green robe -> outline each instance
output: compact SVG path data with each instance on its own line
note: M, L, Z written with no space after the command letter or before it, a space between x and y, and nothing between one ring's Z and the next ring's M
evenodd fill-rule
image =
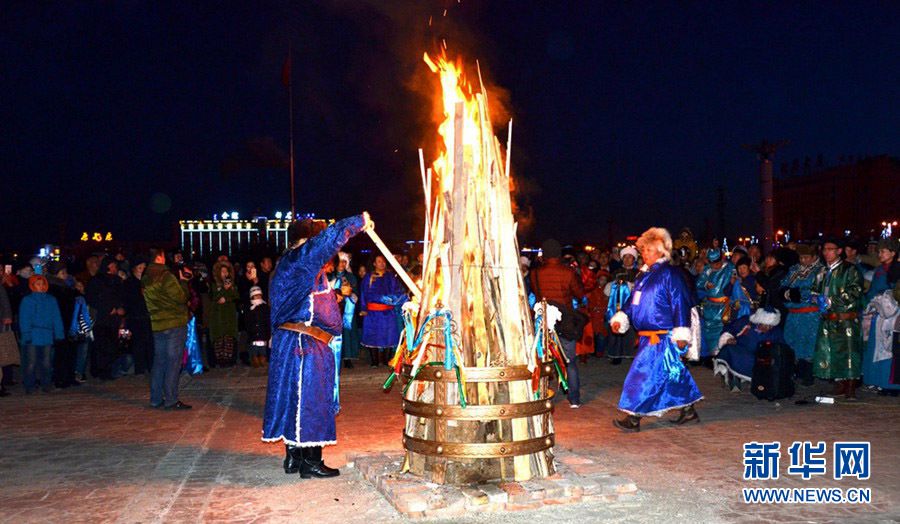
M238 289L234 286L227 290L218 284L214 284L210 292L210 297L211 301L209 315L209 320L210 338L214 341L226 336L237 338L238 332L237 303L239 298ZM224 298L225 302L222 304L217 303L220 298Z
M814 368L815 376L822 379L855 379L860 377L862 348L860 329L860 321L861 299L863 295L863 283L861 275L853 264L842 262L829 273L827 268L822 269L812 287L813 292L826 296L831 300L825 315L831 314L856 313L858 318L843 320L828 320L823 318L818 332L814 360Z

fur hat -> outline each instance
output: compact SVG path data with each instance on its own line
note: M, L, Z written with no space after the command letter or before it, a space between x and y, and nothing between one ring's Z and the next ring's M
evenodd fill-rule
M750 318L750 323L765 325L774 327L780 323L781 315L777 309L771 308L758 308Z
M343 251L339 251L338 254L338 258L342 261L349 265L351 260L351 255L348 253Z
M710 263L718 262L721 258L722 254L720 250L715 248L711 248L707 250L707 258Z
M633 246L627 246L620 251L620 256L623 257L626 255L632 255L635 259L635 261L638 257L638 253L637 249Z
M654 245L661 255L663 259L670 259L673 246L673 242L670 234L665 228L652 227L647 230L640 236L636 242L636 247L640 249L645 246Z
M262 290L260 286L252 286L249 291L249 295L251 298L255 295L263 295Z
M520 267L522 266L529 267L530 269L531 264L531 260L526 256L520 256L519 259L519 263Z

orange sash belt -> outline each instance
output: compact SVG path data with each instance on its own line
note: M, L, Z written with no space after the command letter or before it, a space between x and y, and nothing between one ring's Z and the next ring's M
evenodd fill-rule
M714 303L718 303L720 304L728 302L729 298L727 297L707 297L706 300L707 300Z
M389 311L394 309L394 307L389 305L378 303L367 303L366 308L369 311Z
M670 332L667 330L652 330L648 331L637 331L638 336L642 337L646 337L650 339L650 343L654 345L658 344L660 341L660 335L665 335Z

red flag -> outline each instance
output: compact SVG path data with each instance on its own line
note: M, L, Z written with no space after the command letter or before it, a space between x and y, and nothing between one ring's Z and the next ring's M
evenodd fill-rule
M291 55L289 54L284 63L282 69L282 82L285 87L289 87L291 83Z

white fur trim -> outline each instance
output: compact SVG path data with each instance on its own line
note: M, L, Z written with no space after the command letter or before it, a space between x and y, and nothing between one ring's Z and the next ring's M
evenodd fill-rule
M759 324L771 326L776 326L780 323L781 317L780 311L776 310L773 312L767 312L764 308L760 308L755 311L750 318L750 322L754 324Z
M720 350L728 344L729 340L733 340L736 338L732 334L727 332L723 332L720 337L716 348Z
M630 322L627 315L623 311L618 311L611 317L610 322L611 327L613 323L620 323L619 329L617 333L622 334L626 333L630 327Z
M671 330L671 337L673 341L680 342L690 342L691 338L691 331L689 327L676 327Z
M295 437L298 442L300 441L301 427L300 423L302 404L302 379L303 367L305 359L303 356L302 347L302 334L298 333L298 350L300 362L298 377L297 405L295 427Z
M627 410L621 408L617 408L621 411L627 414L634 416L642 417L653 416L660 417L667 412L671 410L679 409L688 407L704 399L703 395L696 400L692 402L683 405L675 406L652 412L648 413L638 413Z
M631 255L637 260L639 255L637 249L633 246L627 246L620 251L620 256L623 257L630 254Z
M402 312L408 312L412 314L416 314L419 310L419 306L416 302L410 301L406 301L401 307Z
M715 359L715 375L727 376L727 372L739 378L743 381L748 382L752 382L752 378L737 372L733 370L730 366L725 360L719 359Z

